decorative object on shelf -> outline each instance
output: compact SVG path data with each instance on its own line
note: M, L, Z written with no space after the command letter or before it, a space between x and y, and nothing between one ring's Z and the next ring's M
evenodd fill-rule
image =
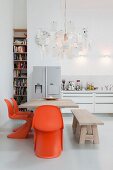
M76 84L76 88L74 88L78 91L82 90L82 87L79 79L78 81L77 79Z
M74 57L78 49L78 53L80 51L85 51L86 54L90 46L90 44L88 38L88 32L87 28L82 28L82 30L81 31L77 33L75 30L73 25L71 21L69 22L67 22L67 0L65 0L65 4L64 25L64 30L57 30L57 26L56 22L53 21L52 26L52 31L48 32L50 31L41 30L43 29L38 30L36 37L36 42L38 46L39 47L40 47L44 55L46 53L44 52L49 52L53 54L61 57L66 56L70 57Z
M86 90L95 90L94 83L93 82L89 82L88 81Z
M71 91L75 90L75 82L73 81L69 81L68 84L68 88L66 88L70 91L73 90Z
M14 66L13 77L14 75L13 82L13 91L14 97L18 103L19 104L23 104L21 103L27 102L27 30L25 29L14 29L14 38L13 49L14 55L13 53L14 61Z
M62 86L61 89L64 90L65 90L65 84L66 82L63 78L62 82Z
M44 98L46 100L57 100L59 99L52 96Z

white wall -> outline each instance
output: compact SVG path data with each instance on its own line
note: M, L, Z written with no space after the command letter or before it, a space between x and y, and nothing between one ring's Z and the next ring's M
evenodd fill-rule
M27 28L27 0L14 0L14 28Z
M13 39L13 0L0 0L0 71L1 69L0 74L0 126L6 122L8 118L7 113L6 105L4 102L4 98L7 98L12 97L13 91L13 52L13 43L12 45Z
M59 27L63 27L64 18L63 17L64 12L63 3L65 1L57 0L56 1L50 0L28 0L27 8L28 38L29 36L28 43L28 73L29 79L28 98L30 98L30 90L32 67L34 65L62 65L62 74L65 75L113 75L113 38L113 9L113 0L102 0L98 1L98 0L93 1L87 0L84 3L82 0L78 1L72 0L67 0L68 6L68 20L72 20L75 24L75 25L78 30L84 26L88 28L89 34L89 38L91 41L91 49L87 58L78 58L77 56L73 59L65 59L59 60L55 58L47 57L43 58L35 42L35 38L38 28L42 28L47 29L50 27L50 24L53 20L59 22ZM102 57L106 50L112 56L109 60Z

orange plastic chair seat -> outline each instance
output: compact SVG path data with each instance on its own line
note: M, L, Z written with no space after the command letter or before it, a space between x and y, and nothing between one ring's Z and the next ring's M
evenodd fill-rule
M44 132L38 131L36 134L36 146L35 153L38 157L45 158L52 158L57 157L61 154L62 148L62 143L61 138L62 134L61 130L56 130L58 131L48 132Z
M61 112L59 108L55 106L54 106L44 105L46 106L41 106L37 108L34 114L33 122L34 134L34 147L35 153L38 157L47 158L53 158L58 157L63 149L63 121Z
M6 137L10 138L19 139L27 138L28 136L28 134L31 128L32 124L32 117L29 117L29 115L22 115L16 114L11 102L7 99L5 99L5 101L7 105L8 110L8 114L9 118L19 120L24 120L27 122L25 123L21 126L18 128L16 128L12 131L14 132L10 134Z
M28 115L29 117L33 117L33 112L23 111L19 111L19 108L17 103L15 99L13 98L11 98L11 99L13 103L14 110L15 114L19 115L17 114L22 115Z

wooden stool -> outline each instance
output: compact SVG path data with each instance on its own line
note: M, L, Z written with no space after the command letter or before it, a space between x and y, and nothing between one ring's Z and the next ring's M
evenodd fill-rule
M73 117L73 125L72 123L73 132L78 140L79 142L79 144L84 144L86 140L90 140L91 141L95 144L99 144L99 139L97 125L101 125L105 124L94 115L88 112L87 110L83 109L74 109L73 111L72 109Z

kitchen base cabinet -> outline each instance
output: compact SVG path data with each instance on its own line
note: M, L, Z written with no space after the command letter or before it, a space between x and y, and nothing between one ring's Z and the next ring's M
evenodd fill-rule
M95 96L95 113L113 113L113 93L96 93Z
M94 112L94 108L93 101L94 100L93 93L88 94L84 93L68 93L70 92L63 94L63 99L68 99L72 100L79 105L79 108L83 109L87 109L88 111L93 113ZM61 112L65 113L71 113L71 110L68 110L66 109Z
M93 104L82 104L76 103L78 104L80 109L87 109L89 112L94 113L94 111ZM74 109L72 108L70 109L64 108L60 110L63 112L61 113L67 113L65 114L70 113L71 115L71 109Z
M70 96L65 96L62 98L67 99L68 99L72 100L78 104L86 104L84 103L88 104L86 103L91 104L93 103L93 97L91 96L72 96L74 97Z
M95 113L113 113L113 104L108 104L105 103L101 104L95 104Z
M85 104L78 104L80 109L87 109L89 112L94 113L94 108L93 104L87 104L89 103Z
M100 105L100 103L105 104L109 103L107 104L113 104L113 93L105 93L107 94L103 93L102 94L100 93L96 94L95 95L95 103L98 104L99 103Z
M64 99L68 99L72 100L79 105L79 108L83 109L87 109L89 112L94 113L113 113L113 92L101 92L93 91L89 92L91 91L81 92L81 91L79 92L75 91L71 92L67 91L66 93L66 91L62 93L62 98ZM63 109L62 112L65 113L71 113L71 110L67 109Z
M71 110L76 108L62 108L61 111L64 115L67 114L72 114Z

